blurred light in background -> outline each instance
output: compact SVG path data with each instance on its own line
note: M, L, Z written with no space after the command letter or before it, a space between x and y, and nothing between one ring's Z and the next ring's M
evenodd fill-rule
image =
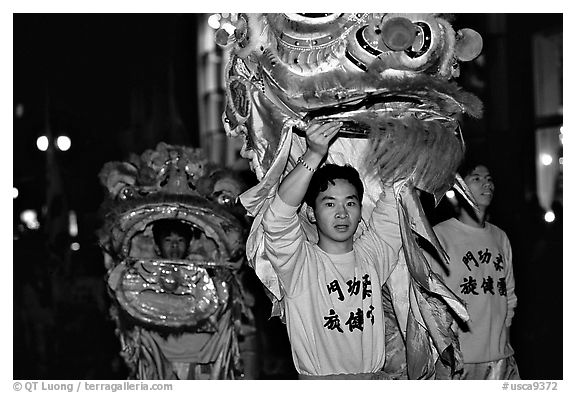
M80 248L80 244L77 242L72 242L70 246L71 250L76 251L78 251Z
M35 230L40 228L40 224L37 217L37 213L34 209L28 209L23 211L20 215L20 218L22 222L26 225L26 227L30 229Z
M208 25L214 29L219 29L220 27L220 23L221 15L219 14L212 14L208 19Z
M553 211L552 206L555 200L562 200L562 190L558 183L561 180L563 168L560 159L563 155L563 147L560 141L560 129L563 125L559 124L558 126L553 126L541 128L536 130L535 152L536 172L536 190L539 203L544 212Z
M543 165L547 166L551 164L552 164L553 160L552 156L550 154L544 153L540 155L540 160Z
M447 198L452 199L455 197L455 192L452 190L448 190L445 195L446 195Z
M78 233L77 217L75 212L71 210L69 213L69 233L71 237L75 237L79 234Z
M19 194L19 190L15 187L13 187L13 199L16 199L17 198Z
M561 30L551 33L543 30L531 35L532 46L532 61L534 116L535 124L542 123L535 130L535 140L536 188L538 201L545 214L543 218L549 223L555 220L552 207L555 202L562 202L562 185L563 167L558 159L563 156L563 103L564 97L563 60L563 34Z
M15 114L16 118L22 118L24 113L24 108L23 104L17 104L15 110Z
M64 151L66 151L70 149L71 145L71 139L67 136L58 136L57 141L56 139L56 144L59 150Z
M37 148L41 151L45 151L48 149L49 143L48 137L43 135L39 137L38 138L36 142Z

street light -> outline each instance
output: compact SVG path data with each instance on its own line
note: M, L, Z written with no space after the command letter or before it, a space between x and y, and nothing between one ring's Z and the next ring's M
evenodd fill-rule
M544 216L544 220L549 223L553 222L555 219L555 215L553 211L547 211Z
M25 224L27 228L34 230L36 230L40 228L40 224L38 220L37 213L35 210L31 209L27 209L23 211L22 211L20 215L20 217L21 221Z
M541 163L545 166L551 165L553 161L553 159L551 155L546 153L544 153L540 155L540 159Z
M48 149L49 145L49 141L47 136L43 135L39 137L38 137L36 142L37 148L41 151L45 151Z
M70 149L71 145L71 139L67 136L58 136L56 141L56 145L60 151L66 151Z
M55 145L58 150L62 151L66 151L70 149L71 145L71 139L67 136L61 135L56 138ZM37 148L41 151L47 151L51 141L46 135L43 135L38 138L36 142Z

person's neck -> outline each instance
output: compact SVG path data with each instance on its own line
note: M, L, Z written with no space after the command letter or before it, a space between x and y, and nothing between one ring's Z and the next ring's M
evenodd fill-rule
M321 238L318 243L318 247L328 254L344 254L349 252L353 250L353 241L340 242L330 241L326 239Z
M486 209L480 207L478 217L474 214L470 214L470 212L466 209L461 209L460 213L457 219L461 222L472 227L482 228L485 227L486 217Z

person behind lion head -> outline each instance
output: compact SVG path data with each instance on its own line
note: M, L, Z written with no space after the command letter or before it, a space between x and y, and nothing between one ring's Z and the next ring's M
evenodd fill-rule
M219 333L196 332L181 331L170 333L151 332L151 336L161 350L163 356L168 360L177 379L210 379L210 362L206 362L200 355L207 346L214 342L213 335ZM205 238L199 229L176 219L164 219L155 222L152 228L154 240L154 248L159 257L172 260L188 259L207 255L203 247Z
M308 149L281 184L263 219L265 256L269 259L281 282L287 327L295 366L300 379L389 379L382 370L385 362L385 330L380 289L397 263L401 244L396 202L392 187L388 187L382 192L367 229L355 240L354 236L362 217L363 183L354 167L329 164L319 167L328 150L330 142L340 129L341 123L310 124L306 131ZM307 241L297 210L305 198L308 206L307 214L316 227L319 239L317 244Z
M168 259L184 259L188 253L191 240L200 238L200 231L178 220L170 219L166 219L157 221L152 228L155 245L155 250L160 257Z

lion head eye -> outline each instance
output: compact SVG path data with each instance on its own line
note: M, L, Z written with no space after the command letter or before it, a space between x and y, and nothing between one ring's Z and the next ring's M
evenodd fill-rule
M135 189L131 186L124 186L120 191L117 196L117 200L118 199L123 201L133 199L137 194Z
M235 197L232 193L225 191L218 191L213 194L214 199L218 202L217 203L223 206L233 206L235 203Z

